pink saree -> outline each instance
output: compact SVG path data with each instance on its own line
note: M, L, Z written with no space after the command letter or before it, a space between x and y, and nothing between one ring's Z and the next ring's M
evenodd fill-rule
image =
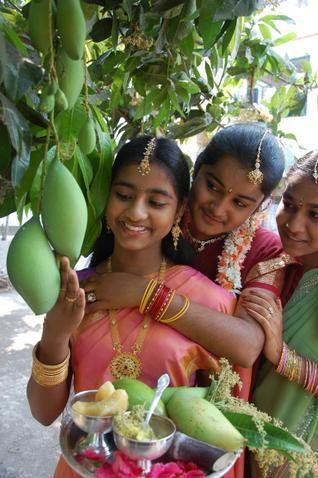
M142 362L142 372L139 378L150 386L155 386L158 377L163 373L169 373L172 386L190 385L194 384L195 372L200 369L209 370L218 368L218 360L206 350L167 325L151 321L139 356ZM74 375L74 387L76 392L84 390L97 388L107 380L114 380L110 371L109 364L114 354L108 314L104 312L99 313L85 317L72 344L72 364ZM186 295L193 301L228 314L233 312L235 304L235 298L225 290L212 282L198 271L186 266L174 266L167 271L165 277L165 283L179 293ZM117 314L119 332L124 352L129 351L134 342L143 318L136 308L119 310ZM55 471L54 478L74 478L79 476L61 458ZM244 475L235 473L227 476L238 477Z

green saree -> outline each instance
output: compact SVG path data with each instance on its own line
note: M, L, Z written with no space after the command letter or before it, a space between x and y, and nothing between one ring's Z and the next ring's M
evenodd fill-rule
M318 400L304 390L302 386L291 382L278 374L270 363L266 362L259 373L252 400L259 409L281 420L286 427L311 445L314 450L318 451ZM283 321L283 336L286 343L291 349L295 349L297 353L318 363L318 269L316 268L305 273L301 279L293 295L284 308ZM288 476L288 474L279 474L279 476Z

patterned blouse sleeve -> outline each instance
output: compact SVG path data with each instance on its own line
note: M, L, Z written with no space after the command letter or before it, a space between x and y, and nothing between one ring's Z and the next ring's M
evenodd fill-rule
M276 257L257 263L248 273L244 283L244 288L259 288L271 291L278 297L279 297L283 288L285 278L286 266L296 261L286 253L283 253Z

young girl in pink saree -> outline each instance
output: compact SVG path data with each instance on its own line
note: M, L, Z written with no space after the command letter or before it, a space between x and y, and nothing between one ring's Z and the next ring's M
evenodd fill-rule
M69 396L72 377L76 392L99 387L106 379L113 380L126 376L138 378L152 387L163 372L169 372L172 384L176 386L193 384L196 370L218 370L218 361L210 352L213 332L209 328L209 320L188 321L186 335L169 325L183 320L190 299L226 314L232 314L236 302L233 296L187 265L185 246L180 236L179 221L182 214L189 187L189 171L181 151L173 141L163 138L140 137L121 147L113 167L112 184L106 215L110 231L105 239L97 244L94 255L97 266L83 274L111 272L127 273L145 277L147 287L142 292L140 307L113 308L109 311L100 311L85 315L85 293L79 286L77 274L70 269L68 260L64 257L61 262L61 290L57 303L45 318L41 340L34 349L32 373L28 385L28 397L31 410L35 418L45 425L51 424L65 408ZM55 473L55 478L69 478L78 476L61 458ZM179 293L179 308L177 312L169 310L175 290ZM98 261L100 244L106 261ZM56 371L52 380L52 366Z

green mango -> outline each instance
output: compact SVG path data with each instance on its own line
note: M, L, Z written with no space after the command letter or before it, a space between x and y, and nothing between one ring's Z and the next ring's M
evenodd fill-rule
M48 94L42 93L41 99L39 107L42 112L48 113L52 111L53 111L55 104L55 96L51 94Z
M123 378L117 380L113 382L113 386L117 389L122 389L126 391L128 395L129 405L129 410L131 410L133 406L138 405L144 405L146 410L148 409L151 403L154 394L154 390L146 384L141 381L137 379L129 378ZM162 415L166 415L165 404L160 400L156 408L156 413Z
M54 305L58 298L60 287L60 275L54 254L53 254L39 220L37 217L33 217L21 226L11 241L7 256L7 269L9 278L13 286L31 308L36 315L48 312Z
M78 144L81 150L84 154L88 154L92 152L95 148L96 144L96 133L95 131L94 124L91 118L88 118L83 125L79 133L78 142Z
M181 386L179 387L168 387L164 390L162 395L161 398L162 400L165 404L166 405L175 392L182 392L185 398L190 397L194 397L205 398L209 389L209 387L193 387Z
M57 72L59 81L59 85L61 89L64 93L66 97L68 104L68 109L72 109L75 103L78 98L83 86L84 82L84 66L82 60L72 60L62 48L58 54L57 61Z
M80 255L87 225L87 208L84 196L77 182L71 173L58 159L54 159L48 169L44 184L41 208L42 220L45 231L48 238L55 251L60 255L67 256L70 260L72 266L75 264Z
M58 89L58 81L57 79L53 79L49 84L48 87L47 92L48 90L48 94L53 95L55 95Z
M79 0L58 0L57 9L57 27L61 37L63 47L71 59L78 60L82 59L84 51L86 35L86 26L84 14Z
M55 95L55 101L56 107L58 110L59 111L64 111L68 109L68 102L66 97L63 91L59 88L58 89Z
M29 32L32 42L36 49L45 54L48 52L50 45L50 38L49 34L50 30L49 25L49 18L50 0L42 0L38 1L32 0L31 2L28 19L29 28Z
M174 422L178 431L197 439L228 451L234 451L242 448L245 444L245 439L240 433L214 404L202 398L196 397L184 397L184 391L179 392L175 392L167 404L167 409L168 415Z

